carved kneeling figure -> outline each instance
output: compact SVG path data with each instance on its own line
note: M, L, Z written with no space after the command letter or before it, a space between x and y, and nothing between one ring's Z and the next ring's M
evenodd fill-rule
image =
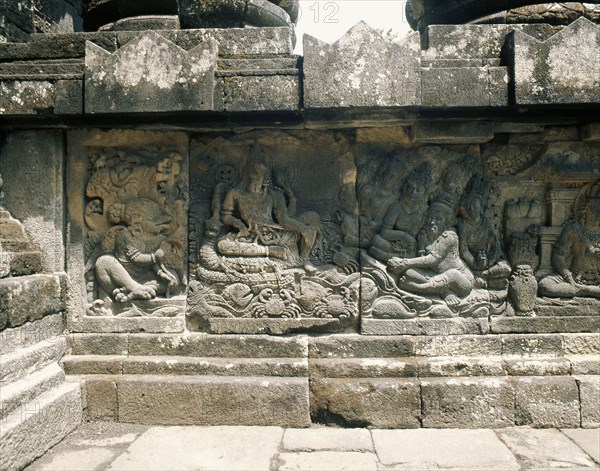
M164 265L163 260L165 253L160 247L164 240L163 232L169 228L171 217L163 213L155 202L147 199L139 198L123 203L116 203L111 208L111 220L118 225L111 228L103 242L104 252L113 252L99 257L95 266L98 285L117 302L125 302L135 300L148 300L167 293L180 284L178 277Z
M468 296L474 288L474 276L460 257L458 236L453 230L448 228L449 220L452 216L452 209L441 203L433 203L428 211L424 228L430 240L435 241L426 248L426 255L413 258L391 258L388 263L388 270L392 273L403 274L397 282L399 287L415 293L437 295L443 299L449 307L457 307L460 303L460 299Z

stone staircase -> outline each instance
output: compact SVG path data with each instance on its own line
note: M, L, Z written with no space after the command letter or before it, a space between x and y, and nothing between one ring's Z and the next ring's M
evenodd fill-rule
M82 419L82 407L81 386L79 382L68 382L58 362L68 350L68 342L64 334L65 326L60 307L62 303L62 289L55 290L52 295L47 289L41 297L36 296L36 287L54 285L60 286L60 275L33 275L27 277L11 278L0 280L0 294L3 300L2 313L6 317L5 324L9 326L0 332L0 470L20 470L60 441L80 424ZM29 308L29 317L22 315L21 306L15 304L28 295L31 299L30 306L35 301L37 305ZM51 309L56 305L60 309Z

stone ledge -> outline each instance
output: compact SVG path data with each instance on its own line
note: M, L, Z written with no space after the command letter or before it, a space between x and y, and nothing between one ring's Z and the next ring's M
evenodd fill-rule
M361 324L361 334L366 335L450 335L486 334L490 331L488 318L479 319L467 318L443 319L412 319L404 320L363 318Z
M170 333L183 332L185 328L185 319L183 315L176 317L96 317L86 316L70 322L68 326L72 333L131 333L135 332L146 333Z
M491 324L491 333L495 333L499 334L506 333L596 333L600 332L600 317L590 317L570 316L567 317L492 317Z

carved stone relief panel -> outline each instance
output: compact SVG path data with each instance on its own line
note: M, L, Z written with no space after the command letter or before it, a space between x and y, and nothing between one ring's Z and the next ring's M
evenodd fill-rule
M190 289L188 297L188 325L191 329L218 332L261 333L283 333L291 331L337 331L357 328L360 279L358 257L358 223L355 190L356 169L347 136L341 133L297 132L252 132L247 134L194 139L191 151L190 266Z
M153 133L114 131L84 134L72 149L69 171L83 194L76 195L74 187L69 193L71 198L81 197L81 203L70 201L70 212L81 225L81 233L73 234L73 242L79 239L82 260L81 273L85 282L85 318L162 318L183 317L187 286L187 226L188 174L187 143L181 136Z
M404 147L386 154L376 151L382 145L375 143L358 150L357 194L359 205L361 268L361 331L368 334L422 333L486 333L497 319L538 316L573 317L565 325L575 329L576 316L600 315L600 261L598 254L600 232L598 214L600 203L600 150L598 146L577 142L508 144L503 138L486 145L466 147ZM517 329L529 329L525 323Z

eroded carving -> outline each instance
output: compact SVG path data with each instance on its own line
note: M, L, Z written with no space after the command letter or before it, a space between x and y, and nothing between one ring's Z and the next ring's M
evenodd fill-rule
M320 319L336 321L338 330L355 322L358 317L358 305L360 277L357 256L358 230L357 215L342 204L323 211L306 210L306 205L298 191L299 185L307 181L295 164L271 165L266 163L265 150L254 144L243 163L232 161L216 166L211 189L194 207L192 224L201 235L197 243L198 251L188 298L188 319L192 329L211 329L212 319L228 319L236 322L245 319L262 319L266 330L271 319L296 319L308 328ZM340 185L332 182L332 187L323 187L324 191L339 192L341 199L352 199ZM313 195L318 202L323 195Z
M552 265L555 273L542 279L539 284L539 293L545 296L563 298L585 297L600 298L600 180L594 184L583 188L579 197L574 204L574 217L566 222L552 250Z
M90 152L92 172L86 188L87 204L85 208L86 236L86 278L88 282L88 315L153 316L171 316L180 312L186 283L185 260L185 185L182 174L183 158L178 152L155 149L102 149Z

